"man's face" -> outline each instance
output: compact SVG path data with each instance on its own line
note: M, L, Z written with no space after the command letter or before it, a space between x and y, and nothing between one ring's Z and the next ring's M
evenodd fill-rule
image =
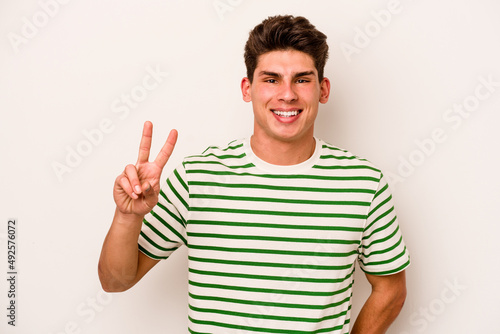
M243 78L241 86L244 101L248 102L252 101L254 116L254 138L262 142L272 142L277 140L281 142L291 142L313 138L314 122L318 112L319 102L324 103L328 101L330 86L329 80L325 77L320 84L312 57L305 53L293 50L285 51L272 51L259 56L258 63L254 73L253 81L251 84L248 78Z

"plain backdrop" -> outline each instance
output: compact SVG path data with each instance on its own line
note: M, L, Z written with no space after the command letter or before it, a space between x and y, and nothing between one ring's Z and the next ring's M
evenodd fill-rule
M220 145L251 134L253 122L251 105L242 101L239 85L245 74L242 51L250 29L271 14L303 15L328 36L331 56L324 73L332 82L331 101L321 107L316 126L316 136L374 162L389 176L403 235L412 257L411 267L407 270L408 298L404 308L389 334L498 333L499 265L496 243L499 227L500 181L497 174L499 163L500 85L499 2L494 0L374 0L270 1L230 0L110 1L2 0L0 4L0 267L7 277L7 219L17 218L17 315L15 327L7 325L7 280L0 279L0 333L81 334L187 333L187 287L186 248L181 248L168 260L161 263L130 291L119 294L104 294L97 278L97 265L100 249L114 212L112 184L127 163L135 163L143 122L150 119L154 125L152 156L156 156L171 128L179 129L178 145L163 174L165 178L184 156L199 153L210 145ZM371 290L361 271L357 269L352 319Z

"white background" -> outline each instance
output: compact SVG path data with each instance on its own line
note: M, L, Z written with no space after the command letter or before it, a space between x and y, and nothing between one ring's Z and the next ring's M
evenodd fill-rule
M208 145L221 144L252 134L252 105L242 102L239 84L245 73L242 50L250 29L270 14L292 14L305 16L327 35L331 51L325 74L333 81L331 101L321 107L315 135L372 161L389 175L404 236L412 257L412 266L407 270L408 294L406 306L388 333L397 334L432 333L498 333L499 268L496 241L499 230L500 181L498 175L500 88L499 1L490 0L262 1L237 0L105 1L72 1L63 4L49 0L0 1L0 188L0 268L7 273L7 219L18 218L18 273L16 327L7 326L7 280L0 279L0 333L52 334L71 333L186 333L186 251L182 248L167 261L160 264L129 292L109 295L102 293L97 275L97 263L102 242L113 216L112 184L126 164L135 162L143 122L150 119L154 124L153 156L157 153L171 128L178 128L180 136L174 155L164 171L164 177L187 155L199 153ZM369 286L358 269L353 319L369 292ZM154 90L140 88L150 69L162 72ZM123 95L135 94L137 104L125 114ZM108 122L107 134L97 135L100 122ZM68 152L78 150L84 154L79 160ZM92 145L84 134L85 130L94 134ZM462 116L453 111L454 106L465 110ZM430 142L437 132L437 143ZM482 82L494 82L487 87Z

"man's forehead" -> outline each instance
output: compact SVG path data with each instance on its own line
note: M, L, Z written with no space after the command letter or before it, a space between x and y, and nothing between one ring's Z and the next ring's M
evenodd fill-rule
M283 75L317 75L317 70L312 57L306 53L294 50L282 50L280 51L273 51L260 55L258 59L257 66L255 70L255 75L268 75L272 73Z

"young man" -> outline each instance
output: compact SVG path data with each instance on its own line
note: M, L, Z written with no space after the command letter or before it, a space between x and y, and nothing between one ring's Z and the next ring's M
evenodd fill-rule
M117 207L112 225L104 243L98 272L105 291L124 291L136 284L152 267L182 245L188 246L189 276L189 333L350 333L350 316L354 267L357 260L373 289L352 328L351 333L384 333L399 313L406 296L404 269L409 265L409 257L401 235L388 186L380 170L367 161L315 138L313 130L319 104L328 102L331 82L322 75L328 52L326 37L303 17L277 16L266 19L252 30L245 47L247 77L242 80L241 87L244 101L252 103L254 115L254 132L251 138L233 141L223 148L211 147L201 154L185 158L160 191L160 175L176 143L177 133L172 131L155 162L148 162L152 136L152 123L145 123L137 164L126 167L115 183L114 196Z

